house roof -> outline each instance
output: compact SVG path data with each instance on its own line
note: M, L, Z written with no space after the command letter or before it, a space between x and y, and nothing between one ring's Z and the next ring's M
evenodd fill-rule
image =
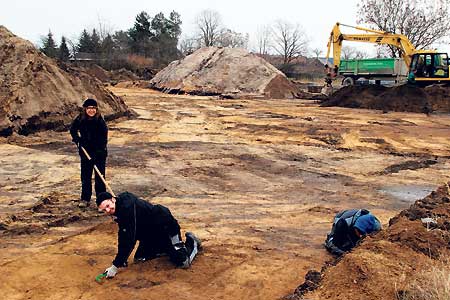
M94 53L79 52L75 54L75 56L70 60L84 61L88 61L97 60L96 54Z

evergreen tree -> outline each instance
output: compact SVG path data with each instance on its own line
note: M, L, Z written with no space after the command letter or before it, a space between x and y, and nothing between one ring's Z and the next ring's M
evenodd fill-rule
M114 46L115 50L120 51L118 52L124 53L128 51L130 46L132 43L132 41L128 33L124 31L120 30L121 31L116 31L112 37L114 42Z
M42 41L42 46L40 49L43 53L49 57L54 58L56 58L58 55L58 50L56 46L56 44L53 38L53 35L50 30L47 36L48 37L43 38Z
M77 51L80 52L92 53L92 44L91 37L87 31L88 30L84 29L79 39L77 47Z
M168 30L170 37L177 40L177 43L181 32L181 25L182 23L180 13L179 15L176 11L172 11L170 14L169 19L170 21L168 26Z
M70 57L70 53L66 42L66 38L63 36L62 36L60 45L59 50L58 56L59 60L64 61L68 61Z
M151 22L151 29L154 36L154 37L158 39L162 36L168 36L169 22L169 20L167 20L162 12L160 12L154 16Z
M163 13L157 13L152 20L151 24L151 28L153 35L152 42L152 57L161 63L161 65L165 65L175 59L179 58L180 54L178 48L177 50L178 39L181 32L181 24L180 15L174 11L172 11L168 20Z
M90 51L92 53L99 53L101 49L101 43L100 38L95 29L93 29L90 41L91 42Z
M108 33L101 43L101 52L106 55L111 55L114 51L116 47L113 39L111 35L109 34Z
M150 16L144 11L137 15L134 25L128 32L131 39L130 42L130 46L133 52L136 53L146 55L150 54L150 40L153 35L150 29Z

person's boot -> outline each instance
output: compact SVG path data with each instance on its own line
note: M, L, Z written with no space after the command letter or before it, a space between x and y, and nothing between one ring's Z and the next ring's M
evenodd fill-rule
M90 203L90 202L82 200L81 200L78 205L79 208L88 208Z
M202 250L202 245L200 239L190 232L186 232L185 234L186 240L185 244L187 249L188 249L188 257L186 260L184 268L189 268L192 263L198 253L198 252Z
M199 251L203 250L201 240L191 232L186 232L185 235L186 239L186 243L188 243L188 239L194 241L196 242L194 243L193 244L197 246L198 251Z

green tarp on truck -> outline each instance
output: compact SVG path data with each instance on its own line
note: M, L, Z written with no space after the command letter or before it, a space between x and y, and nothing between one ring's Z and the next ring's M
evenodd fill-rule
M397 81L405 78L407 74L407 68L403 60L399 58L383 58L379 59L361 59L341 60L339 68L339 75L344 76L343 83L345 85L350 85L355 83L357 79L374 80L378 81L385 80Z

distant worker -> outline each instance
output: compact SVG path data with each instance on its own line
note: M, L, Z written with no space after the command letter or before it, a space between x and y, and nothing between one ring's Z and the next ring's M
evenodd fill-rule
M187 241L183 243L180 232L180 227L177 221L172 215L169 209L161 205L155 205L138 198L133 194L128 192L121 193L115 199L109 192L104 192L99 194L96 200L99 209L108 215L113 216L119 227L118 232L118 252L110 267L105 270L106 277L111 278L115 276L119 268L127 266L127 260L134 248L137 241L139 241L139 245L135 253L134 258L134 263L144 262L163 255L168 255L170 259L177 267L186 268L190 267L196 255L201 249L201 242L193 233L187 232L185 235Z
M365 209L353 209L349 210L345 210L339 213L335 216L331 232L328 234L324 245L327 250L333 254L340 255L350 250L357 245L357 243L367 235L381 230L381 223L372 213Z
M83 208L89 206L92 194L92 176L94 165L95 164L104 178L105 174L107 153L107 146L108 128L98 108L97 100L92 99L86 99L83 104L83 110L74 120L70 128L70 133L72 137L72 141L77 145L79 151L81 166L81 183L82 185L81 198L78 206ZM99 176L95 173L95 191L97 196L101 193L106 191L105 185ZM92 161L88 159L81 149L82 146L91 157Z
M338 76L339 68L336 64L333 69L333 78L337 77Z
M422 56L419 56L417 63L416 68L414 71L416 77L424 77L425 75L425 67L424 60Z
M328 64L325 64L324 69L326 76L324 80L325 80L325 86L328 87L332 87L332 78L331 69Z
M326 78L325 76L325 81L326 87L332 87L332 78L331 73L327 73Z

